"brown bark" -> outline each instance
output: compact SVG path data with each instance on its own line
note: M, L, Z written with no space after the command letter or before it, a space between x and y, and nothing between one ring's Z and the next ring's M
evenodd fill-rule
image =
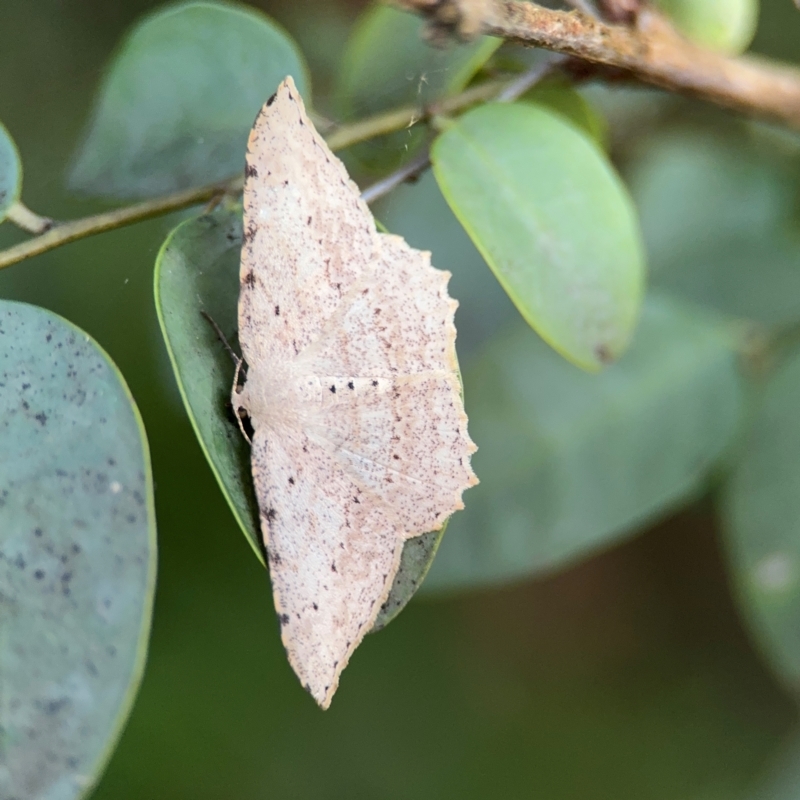
M731 58L701 48L681 38L661 15L650 9L643 9L632 26L608 24L576 11L567 12L551 10L523 0L419 0L389 0L392 4L406 10L426 15L439 27L448 26L457 34L460 30L476 31L570 55L591 63L621 70L642 81L672 91L696 96L746 114L771 118L800 130L800 68L751 56Z

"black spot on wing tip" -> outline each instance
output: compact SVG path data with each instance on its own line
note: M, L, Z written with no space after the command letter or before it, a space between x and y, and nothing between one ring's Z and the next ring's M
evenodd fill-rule
M277 96L277 91L270 96L266 102L267 107L271 106L274 102Z

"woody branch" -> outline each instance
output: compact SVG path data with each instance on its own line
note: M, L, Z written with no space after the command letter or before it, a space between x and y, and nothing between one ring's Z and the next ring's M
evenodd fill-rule
M695 96L749 115L771 118L800 130L800 69L753 56L730 58L696 46L679 36L665 18L652 9L643 8L631 25L609 24L579 11L556 11L522 0L387 0L396 7L427 16L435 27L452 29L455 33L485 33L516 42L537 46L578 58L586 62L626 73L639 80L671 91Z

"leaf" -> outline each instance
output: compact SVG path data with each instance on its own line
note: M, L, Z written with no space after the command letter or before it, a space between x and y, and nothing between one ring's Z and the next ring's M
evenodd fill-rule
M4 756L0 770L0 797L33 800L71 800L86 795L99 778L129 713L144 667L154 592L156 565L155 518L148 448L141 419L121 376L103 351L82 331L42 308L0 300L0 546L0 745Z
M443 96L461 91L501 43L500 39L483 36L470 43L440 48L430 45L423 37L425 21L418 16L374 3L361 17L347 43L343 56L337 91L346 114L360 117L397 106L412 104L427 104Z
M360 118L399 106L428 104L439 98L461 91L500 45L502 40L491 37L481 37L468 44L453 45L443 48L431 46L423 37L425 21L418 16L373 3L360 18L346 45L335 91L340 114L346 119ZM393 168L410 156L424 140L426 131L418 127L408 129L353 148L356 157L363 165L373 170Z
M4 126L0 123L0 223L4 220L8 211L19 198L22 180L22 168L18 152L12 138Z
M729 555L739 603L760 648L775 670L796 693L800 690L800 491L800 418L800 350L796 350L767 386L739 460L724 488L721 500L724 523L724 545Z
M737 55L745 51L755 35L759 16L759 0L656 0L656 4L669 16L677 29L689 39L704 47L731 55Z
M172 6L145 18L128 35L112 61L100 91L89 128L70 175L70 186L90 193L118 197L148 196L229 178L243 169L246 139L258 110L286 75L292 75L305 98L310 92L306 68L294 42L270 18L243 6L206 2L190 2Z
M252 484L249 446L242 436L230 410L229 399L235 371L233 362L202 312L206 312L217 324L234 350L238 351L237 312L239 289L239 265L242 242L242 211L240 205L227 205L205 215L186 221L173 230L163 245L156 262L154 289L159 320L176 379L189 417L204 453L234 516L257 556L264 563L258 508ZM424 578L444 531L438 531L409 540L405 545L400 571L375 628L383 627L404 607Z
M468 112L435 141L432 151L434 174L449 205L526 321L554 348L583 368L595 370L618 357L630 340L639 311L644 280L643 256L635 213L623 185L597 146L557 115L527 104L488 104Z
M495 338L463 377L471 433L479 448L472 461L482 482L465 496L466 510L453 518L426 585L437 590L500 584L563 566L617 540L702 490L709 471L733 437L742 416L743 393L731 329L653 296L645 305L642 320L629 353L598 376L585 374L557 356L519 322L507 336Z
M788 325L800 319L800 244L789 222L794 202L792 182L768 163L754 159L752 151L708 136L682 134L661 137L650 147L631 175L632 192L639 209L654 285L695 302L728 314L744 317L771 326Z
M525 94L521 99L544 107L549 110L559 114L592 139L603 149L608 145L608 124L599 112L574 86L565 75L555 74L540 82Z

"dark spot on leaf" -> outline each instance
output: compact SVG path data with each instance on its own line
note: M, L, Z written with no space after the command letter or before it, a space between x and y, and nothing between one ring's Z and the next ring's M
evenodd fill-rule
M35 414L35 418L43 427L46 423L47 419L47 417L45 413L42 412L36 415Z
M44 706L44 710L47 715L53 715L57 713L69 703L68 698L60 698L60 699L47 702Z
M41 580L45 577L45 573L43 570L39 569L34 572L34 576L37 580Z
M605 345L601 344L595 348L595 354L601 363L610 363L613 359L610 351Z

